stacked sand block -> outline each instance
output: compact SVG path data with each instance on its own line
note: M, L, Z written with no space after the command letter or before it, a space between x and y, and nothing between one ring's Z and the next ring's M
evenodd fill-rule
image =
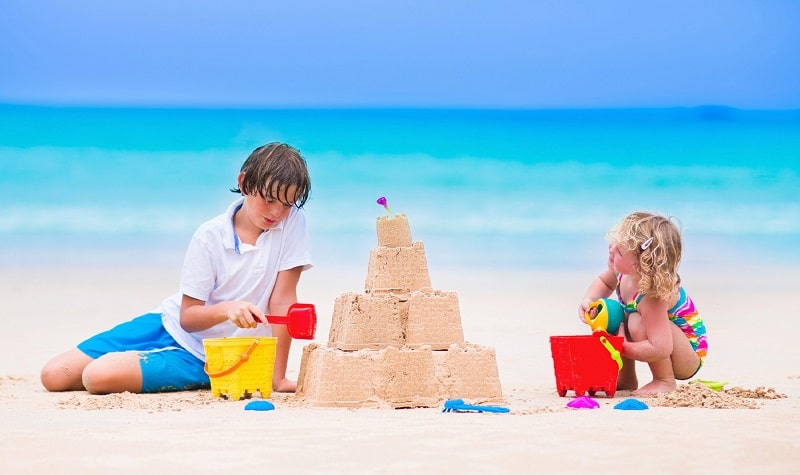
M311 405L350 407L435 407L447 399L458 398L475 401L498 401L502 396L494 349L465 342L456 292L432 290L424 247L421 242L413 242L406 215L401 214L391 217L382 217L377 220L378 246L371 251L364 293L343 293L335 302L332 322L327 347L312 343L303 349L297 394Z

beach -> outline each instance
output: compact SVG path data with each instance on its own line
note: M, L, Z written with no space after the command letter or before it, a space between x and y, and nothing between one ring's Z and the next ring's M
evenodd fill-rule
M800 356L796 342L800 324L792 309L800 282L797 155L800 150L795 114L737 111L725 120L710 120L694 109L580 111L444 110L226 110L27 107L1 106L0 173L0 284L6 327L0 361L0 473L128 473L185 471L255 473L279 470L295 473L542 473L725 472L794 473L800 462ZM304 346L327 343L336 299L346 292L364 292L370 250L375 244L375 220L385 212L375 201L384 195L394 212L408 215L413 239L424 243L433 289L456 293L465 341L494 349L503 400L468 402L508 406L509 414L442 412L440 407L397 409L313 407L293 394L271 394L275 411L245 411L246 402L214 398L209 391L146 395L91 396L84 392L47 393L37 376L45 362L91 335L149 311L176 290L186 245L199 224L223 211L234 197L229 190L244 158L256 146L275 140L296 144L306 156L314 185L306 209L315 265L300 278L298 298L317 307L318 327L314 341L294 341L288 365L288 377L298 378ZM597 393L598 410L570 410L573 392L558 396L549 337L590 334L575 308L589 284L607 262L607 228L636 208L678 217L684 240L681 280L703 316L709 334L709 355L697 378L729 383L701 405L692 393L667 401L647 401L644 412L613 409L631 395ZM638 364L640 385L650 381L647 366Z
M144 470L255 473L278 470L300 473L548 473L733 472L794 473L800 461L797 428L800 421L800 352L796 343L800 322L791 311L800 279L797 266L752 267L742 276L733 265L686 270L683 280L704 316L709 333L710 352L698 378L729 382L725 389L765 387L784 397L750 399L731 395L732 408L657 405L655 400L637 398L650 406L644 411L619 411L612 407L631 396L620 390L612 399L597 393L598 410L576 410L565 407L575 394L558 397L548 340L550 336L588 334L589 328L578 321L575 308L589 281L600 269L540 269L430 268L433 288L457 292L465 340L495 348L506 414L441 412L441 408L391 409L310 407L291 394L272 394L275 411L244 411L247 402L215 398L207 391L146 395L91 396L84 392L47 393L38 381L38 369L52 356L71 347L90 334L147 311L175 289L179 271L175 266L116 264L83 267L46 265L5 269L0 278L6 305L6 340L0 352L0 473L140 473ZM302 275L299 300L316 304L319 319L315 343L326 344L335 298L343 292L363 292L366 267L318 265ZM302 350L309 341L295 340L289 360L289 377L297 378ZM637 368L641 384L648 381L649 371L641 363Z
M0 89L0 282L4 335L0 350L0 475L54 473L59 475L290 474L793 474L800 473L800 321L793 307L800 290L800 33L800 2L493 2L192 2L189 9L176 2L59 2L39 2L3 1ZM219 297L262 301L277 288L269 314L284 309L288 279L267 283L273 271L309 263L296 288L306 321L317 320L314 339L292 341L286 377L299 381L297 393L260 394L253 386L231 388L232 399L213 389L152 394L90 395L87 391L46 392L39 377L47 362L92 336L155 310L179 289L213 303ZM622 364L614 349L624 338L598 335L577 315L580 301L609 258L609 230L635 210L665 216L681 230L680 282L704 319L709 353L697 375L654 398L612 389ZM271 143L288 144L302 155L311 183L287 229L274 220L275 195L291 195L288 167L263 173L247 157ZM221 224L242 190L258 190L232 224L234 250L228 255L200 236ZM553 337L577 337L596 346L565 364ZM565 389L561 376L607 372L607 380ZM655 231L632 245L658 259L663 244ZM645 312L655 355L666 332ZM206 373L227 372L210 348ZM639 388L652 381L649 367L637 362ZM214 262L184 256L206 244ZM225 362L260 359L236 348ZM252 371L254 384L266 388L270 371ZM196 387L146 378L157 388ZM449 412L459 398L473 409ZM700 328L690 315L678 326ZM204 323L189 314L193 331Z

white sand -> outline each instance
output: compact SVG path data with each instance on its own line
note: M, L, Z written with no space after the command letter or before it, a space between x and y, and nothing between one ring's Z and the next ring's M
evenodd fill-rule
M175 289L178 269L38 269L5 269L0 277L4 306L4 343L0 348L0 473L128 474L155 473L268 473L274 469L295 473L593 473L675 472L690 473L797 473L800 455L800 322L793 306L800 284L799 268L749 270L736 275L730 271L686 272L683 281L704 316L709 332L710 353L699 377L749 388L767 386L789 397L757 401L759 409L727 409L655 407L645 411L614 411L613 405L629 396L620 392L610 400L599 394L600 409L578 411L565 408L573 393L562 399L556 393L548 336L588 333L588 328L577 320L575 306L596 271L488 272L480 269L430 270L433 288L458 292L465 340L495 347L508 414L443 413L438 409L397 410L309 408L297 403L293 395L272 395L277 410L265 412L243 411L246 401L214 400L208 391L153 395L90 396L84 392L46 393L38 381L38 370L49 357L71 347L86 336L147 311ZM326 343L335 298L343 292L363 290L366 268L314 268L301 278L300 299L316 304L319 320L316 343ZM303 341L296 341L289 361L290 377L297 377ZM640 381L648 381L647 367L639 366Z

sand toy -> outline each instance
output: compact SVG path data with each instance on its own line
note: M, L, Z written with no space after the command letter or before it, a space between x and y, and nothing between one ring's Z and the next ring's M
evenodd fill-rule
M591 303L588 310L584 316L585 322L591 327L592 331L605 331L610 334L617 334L620 324L623 322L624 312L622 305L616 300L607 298L601 298Z
M574 390L576 396L581 396L587 392L593 397L598 391L604 391L608 397L614 397L619 371L622 365L620 353L624 338L619 336L613 336L601 330L590 335L564 336L550 336L551 350L554 366L557 391L560 396L565 396L568 390Z
M697 383L702 384L711 389L715 391L721 391L729 383L725 381L714 381L708 380L696 379L688 382L691 383Z
M272 380L276 350L277 337L229 337L227 338L212 338L203 340L206 356L205 370L209 377L213 396L218 397L226 397L230 399L243 399L248 398L258 391L263 399L270 398L272 387Z
M510 412L510 409L506 407L485 405L474 405L466 404L463 399L452 399L446 401L442 410L442 412L481 412L504 413Z
M613 409L622 410L646 410L650 407L645 403L636 399L630 398L622 401L615 405Z
M272 324L283 324L287 325L287 329L290 336L297 339L313 339L315 335L317 318L314 304L298 303L293 303L289 308L285 316L264 315L268 322Z
M599 403L590 397L586 396L579 396L567 403L566 407L573 409L596 409L600 407Z

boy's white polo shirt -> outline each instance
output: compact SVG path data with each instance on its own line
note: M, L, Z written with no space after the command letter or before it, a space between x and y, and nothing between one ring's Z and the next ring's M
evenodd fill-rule
M279 272L300 266L305 270L312 266L310 242L303 211L293 207L287 218L273 228L260 234L254 246L239 241L233 226L233 215L241 206L245 199L241 198L230 205L226 212L202 224L194 234L187 249L181 274L179 291L164 301L154 312L161 313L163 325L176 341L198 358L205 361L205 354L202 343L202 339L238 336L270 335L269 325L260 325L255 329L241 329L228 320L206 330L190 333L182 329L179 320L181 299L184 294L212 305L223 301L238 300L249 301L266 313L269 299Z

